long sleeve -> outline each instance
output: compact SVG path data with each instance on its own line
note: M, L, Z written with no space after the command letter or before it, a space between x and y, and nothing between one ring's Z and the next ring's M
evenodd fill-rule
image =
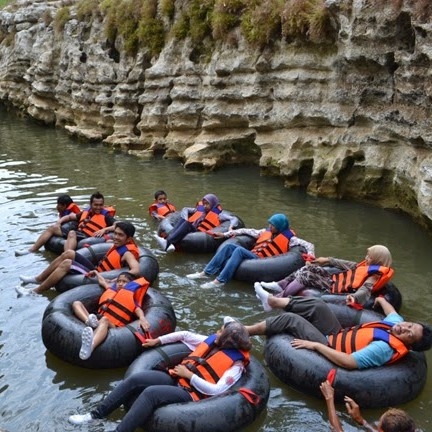
M233 385L239 380L243 373L245 368L242 361L238 361L233 364L233 366L226 371L222 376L217 383L210 383L201 378L194 374L189 382L200 392L207 395L217 395L222 393L229 389Z
M362 286L357 289L354 293L350 293L351 296L355 299L356 303L363 305L368 301L371 296L371 294L373 286L373 281L371 281L372 277L370 277L364 282Z
M259 229L259 230L251 228L239 228L241 229L237 229L229 231L225 233L224 232L224 237L230 237L240 235L246 235L250 236L254 238L258 238L259 237L261 233L265 231L265 227L264 229Z
M175 332L160 336L159 335L159 339L162 345L170 343L179 342L183 342L189 349L193 350L202 342L208 337L206 336L187 331L179 331Z
M303 239L293 236L290 240L290 248L296 246L303 246L306 250L309 255L315 256L315 249L314 244L311 243Z
M341 270L347 270L354 269L357 265L357 263L352 261L345 260L332 257L329 257L329 265L333 267L335 267Z
M196 210L196 208L188 207L183 207L181 211L181 218L185 220L188 220L191 214L192 215Z
M223 211L219 214L219 221L222 223L226 221L229 221L230 223L230 227L235 227L238 225L239 221L237 217L233 215Z

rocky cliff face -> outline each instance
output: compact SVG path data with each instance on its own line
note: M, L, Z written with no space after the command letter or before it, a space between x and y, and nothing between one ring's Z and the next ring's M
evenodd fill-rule
M90 140L102 140L109 145L143 157L151 157L156 153L183 160L186 168L212 169L228 164L259 163L264 173L283 177L287 187L304 187L311 194L361 200L405 211L422 224L432 230L432 67L432 24L415 13L415 1L342 0L327 2L338 29L338 41L332 45L289 43L280 42L270 49L252 50L240 37L236 48L220 45L205 63L194 60L193 49L189 41L169 41L159 56L150 61L140 52L135 58L122 55L120 40L118 47L107 44L101 17L87 24L74 19L72 0L71 17L61 32L55 31L52 18L65 1L20 1L0 12L0 100L17 108L45 123L60 126L72 133Z

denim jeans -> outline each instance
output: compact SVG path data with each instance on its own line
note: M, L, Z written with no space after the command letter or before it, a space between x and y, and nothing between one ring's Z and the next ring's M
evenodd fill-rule
M214 275L220 273L216 279L221 283L225 283L232 279L238 267L240 266L241 262L247 259L259 259L256 255L250 251L239 245L233 244L226 244L219 250L206 266L204 270L205 274Z

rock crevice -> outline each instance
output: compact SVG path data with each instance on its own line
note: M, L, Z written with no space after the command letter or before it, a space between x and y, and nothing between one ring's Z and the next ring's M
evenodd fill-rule
M160 55L151 59L144 50L135 56L125 56L120 40L115 43L108 42L103 29L103 16L96 16L89 22L80 22L74 14L74 0L69 1L71 16L60 33L55 27L53 18L65 2L21 0L0 12L0 101L16 108L42 122L64 128L71 133L89 140L103 141L109 146L142 157L151 157L157 154L180 159L188 169L213 169L230 164L259 164L263 173L283 177L286 187L300 187L315 195L360 200L404 211L425 227L432 231L432 68L432 24L417 19L414 9L416 2L404 1L398 10L391 1L383 5L365 0L327 2L339 30L337 41L332 45L280 41L261 50L251 48L240 35L235 47L220 42L205 61L197 60L191 41L168 40Z

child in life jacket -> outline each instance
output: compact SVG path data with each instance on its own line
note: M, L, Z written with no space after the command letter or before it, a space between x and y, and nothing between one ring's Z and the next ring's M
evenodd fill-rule
M177 244L189 233L198 231L211 233L214 228L226 221L230 222L229 231L239 224L238 218L228 213L223 211L217 196L213 194L206 194L195 208L186 207L181 210L181 218L169 233L165 239L155 235L155 238L162 250L169 252L174 251Z
M162 190L157 190L154 195L154 201L149 207L149 214L155 219L159 221L165 218L169 214L175 212L176 210L175 206L169 202L167 196L166 192Z
M81 213L81 209L79 207L68 194L62 194L58 196L56 209L57 209L59 218L58 221L43 231L33 245L29 249L15 250L15 256L21 256L36 252L50 240L54 236L66 238L70 229L77 229L77 223L67 224L66 223L71 213L77 214Z
M98 346L106 339L109 329L126 325L132 321L134 314L139 320L139 324L143 331L148 332L150 328L150 324L146 318L141 307L142 301L150 284L143 278L135 279L134 275L128 272L121 272L115 283L111 284L96 271L90 271L89 277L97 277L99 285L105 290L99 299L99 304L98 315L89 312L81 301L73 301L72 308L75 315L83 322L87 325L82 332L82 343L79 356L82 360L88 359L91 355L94 349Z

